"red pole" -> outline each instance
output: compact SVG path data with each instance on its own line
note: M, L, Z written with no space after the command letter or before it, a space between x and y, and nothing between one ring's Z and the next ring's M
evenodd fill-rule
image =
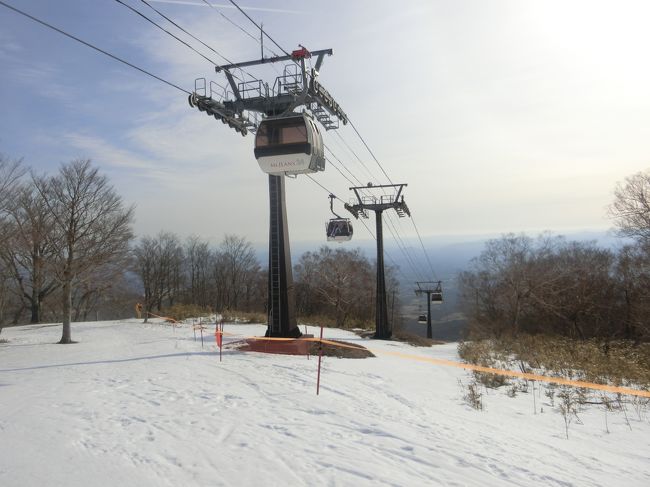
M319 395L320 378L321 372L322 349L323 330L323 326L321 325L320 333L319 350L318 370L317 377L317 395Z
M221 363L222 359L222 349L223 331L223 322L221 322L220 327L219 325L220 330L219 332L221 336L221 339L219 344L220 360Z

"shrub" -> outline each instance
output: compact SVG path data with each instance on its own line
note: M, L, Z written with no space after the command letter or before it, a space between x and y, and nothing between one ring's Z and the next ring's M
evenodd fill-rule
M480 387L476 381L475 381L468 384L463 396L463 400L471 407L476 410L483 410L482 394L480 391ZM464 385L459 379L459 384L463 390L465 389Z
M177 321L182 321L189 318L209 317L213 312L208 308L192 304L177 304L164 309L161 312L163 316L171 318Z
M267 316L261 313L257 312L252 312L233 310L229 310L227 311L223 311L220 313L224 321L229 322L234 322L247 324L252 323L267 323Z

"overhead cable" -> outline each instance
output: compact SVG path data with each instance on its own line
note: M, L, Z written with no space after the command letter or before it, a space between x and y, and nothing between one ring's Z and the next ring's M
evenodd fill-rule
M121 0L114 0L118 3L124 6L156 27L169 35L179 42L181 43L215 66L219 66L220 65L197 50L188 43L160 25L141 12ZM221 57L228 61L226 58L217 53ZM148 5L145 1L144 3ZM152 9L154 8L150 6Z
M185 29L176 22L154 7L146 0L140 0L142 2L180 30L197 41L210 50L216 54L228 63L232 64L234 63L225 56L201 40ZM250 76L253 76L248 73Z
M219 9L212 4L206 0L202 0L203 2L204 3L216 11L225 19L230 23L246 34L248 36L257 42L258 40L256 37L239 25L233 21L219 10Z
M291 55L285 50L267 33L263 30L261 26L256 23L245 11L241 9L237 3L236 4L234 0L230 0L230 4L231 3L250 21L274 44L286 55L289 56Z
M0 0L0 5L12 10L19 14L24 16L34 21L63 35L89 47L109 57L126 65L143 73L183 92L189 95L192 93L175 84L164 79L149 72L102 49L69 33L31 15L8 4L4 1Z
M422 248L424 254L429 266L430 272L431 270L432 275L436 281L438 280L436 275L435 273L427 252L426 252L424 244L419 231L417 227L414 219L412 213L411 215L411 219Z

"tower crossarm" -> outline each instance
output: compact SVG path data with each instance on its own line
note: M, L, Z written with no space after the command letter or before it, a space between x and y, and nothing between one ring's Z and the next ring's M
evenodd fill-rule
M321 106L327 110L331 114L335 116L345 125L348 123L348 117L331 95L317 80L315 73L311 78L309 85L308 95L311 101L317 102Z
M344 207L344 208L350 212L358 220L360 215L364 218L368 218L368 214L366 210L363 205L351 205L345 202Z
M255 124L243 116L241 112L237 112L230 109L224 104L206 96L202 96L195 93L189 95L188 101L191 107L196 108L200 111L221 121L244 136L247 135L249 128L254 128Z
M438 293L442 292L442 281L417 281L416 284L418 288L414 290L417 295L424 293L428 294L433 293Z
M215 66L215 71L218 73L224 70L229 70L246 67L292 60L295 61L300 58L317 56L316 68L319 69L325 55L333 55L333 49L324 49L326 50L307 51L299 50L287 56L277 56L250 61L219 66Z
M369 210L377 212L381 212L388 209L394 209L401 218L406 215L410 216L410 211L401 194L403 189L408 184L374 185L370 183L366 186L354 187L348 188L354 192L358 202L356 205L345 205L351 206L352 210L348 210L354 214L364 210ZM367 197L363 197L359 192L363 190L367 191L382 188L397 188L396 196L381 196L378 198L373 196Z
M220 74L223 70L233 99L220 102L212 100L199 99L197 95L192 95L197 102L191 105L211 114L217 113L219 119L224 120L232 126L238 127L237 121L241 118L244 111L261 113L268 117L281 117L290 115L302 105L313 112L314 118L327 130L337 129L340 121L345 126L349 121L347 115L333 97L318 80L318 74L325 56L334 54L332 49L309 51L303 45L287 56L277 56L219 66L215 66L215 71ZM288 74L285 68L285 75L277 77L273 88L269 91L269 85L261 80L237 82L232 70L253 66L279 62L292 61L297 67L295 73ZM311 69L306 68L305 59L316 57L315 67ZM259 87L252 89L247 86L251 83L259 83Z

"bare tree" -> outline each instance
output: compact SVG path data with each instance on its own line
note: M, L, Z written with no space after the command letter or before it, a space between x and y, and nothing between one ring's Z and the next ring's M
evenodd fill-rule
M25 170L22 164L22 160L11 160L6 156L0 153L0 213L6 212L7 204L11 201L14 188L19 179L25 174Z
M508 234L499 239L487 241L485 250L472 261L472 270L461 274L461 286L465 302L469 304L471 326L476 333L480 327L488 333L498 336L505 331L515 334L519 332L523 317L531 304L530 290L531 286L531 263L533 259L533 239L524 235Z
M650 170L646 170L635 174L626 178L624 182L620 182L616 185L614 202L609 206L609 214L615 219L615 223L619 230L620 235L645 240L643 241L650 242Z
M33 184L22 184L15 192L13 200L7 204L7 216L6 245L0 249L0 257L10 272L15 283L20 298L30 310L30 323L40 323L43 300L56 289L57 283L53 276L47 270L46 264L54 257L54 248L51 243L50 233L53 232L53 220L43 196L37 191Z
M92 167L90 160L78 159L62 166L57 175L51 178L33 178L36 187L47 203L48 209L52 216L55 230L49 239L56 251L52 264L62 288L63 331L60 343L72 343L70 325L71 321L73 288L78 282L79 278L106 264L120 259L127 254L129 242L132 238L131 225L134 211L133 207L125 208L121 198L110 185L107 177L99 174L98 169Z
M209 284L209 272L211 265L212 254L206 241L201 241L199 237L193 236L187 239L184 250L185 260L185 265L189 287L187 290L185 300L190 303L205 307L210 305Z
M370 300L374 292L375 277L370 263L361 253L359 249L354 250L334 249L324 246L317 252L307 252L303 254L294 268L294 272L297 288L297 300L299 312L303 314L322 314L334 318L336 326L343 327L351 318L362 320L370 318L372 306ZM396 286L396 280L390 279L391 285ZM391 298L393 293L389 291Z
M181 294L184 288L183 263L183 250L178 236L170 232L160 232L155 238L149 237L142 238L139 244L133 250L135 269L142 281L144 290L144 303L145 323L149 315L153 310L160 311L166 303L171 306Z
M240 305L249 306L255 284L255 280L260 271L260 266L251 244L243 238L233 235L225 235L215 259L215 284L221 287L221 306L231 309L239 309Z
M623 329L622 334L624 338L637 340L641 339L650 340L650 245L639 243L623 247L617 255L616 274L620 288L623 305L621 315Z
M177 299L181 294L184 287L184 276L183 272L184 252L179 237L173 233L167 232L161 232L158 237L159 242L158 249L159 253L158 255L159 275L161 279L159 282L160 287L158 295L159 299L157 306L158 310L163 307L163 300L166 299L169 306L173 306Z
M608 250L598 248L593 242L567 242L563 239L544 236L536 241L524 236L507 235L499 239L488 242L485 249L478 258L473 260L471 269L461 274L461 288L465 308L470 318L470 333L477 338L524 333L537 333L563 335L578 339L615 336L620 328L618 286L615 278L614 255Z
M133 250L135 271L142 281L144 294L144 323L148 321L149 314L158 299L157 293L160 288L157 284L159 280L157 260L157 244L156 240L150 237L143 237L138 245Z
M11 227L7 222L7 211L15 196L15 188L25 171L22 165L22 160L12 160L0 152L0 252L6 255L7 251L9 237L12 236ZM0 261L0 322L3 321L5 311L9 303L13 301L10 296L10 292L15 290L13 279L11 279L12 272L10 267L8 268ZM22 312L22 305L14 315L13 321L17 322L19 316Z

